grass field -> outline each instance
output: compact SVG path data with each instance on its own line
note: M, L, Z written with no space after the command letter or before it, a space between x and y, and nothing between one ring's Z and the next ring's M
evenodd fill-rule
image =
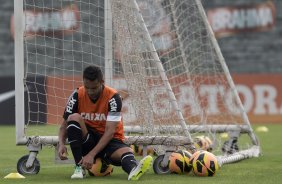
M198 177L190 175L156 175L152 170L138 181L127 181L127 175L120 169L122 168L115 167L112 175L107 177L88 177L83 180L71 180L70 177L73 171L73 166L66 164L54 164L54 148L44 147L37 157L39 159L41 167L39 174L28 176L24 179L3 179L8 173L16 172L16 166L18 159L24 155L28 154L28 149L24 146L15 146L15 127L11 126L0 126L0 138L1 142L0 153L0 183L14 183L12 184L22 183L35 184L54 183L67 184L65 183L102 184L138 183L155 184L196 184L200 183L217 184L234 184L238 183L243 184L261 184L265 183L270 184L282 183L282 144L281 135L282 125L267 125L269 132L256 132L260 141L262 149L262 153L261 157L248 159L237 163L223 165L214 177Z

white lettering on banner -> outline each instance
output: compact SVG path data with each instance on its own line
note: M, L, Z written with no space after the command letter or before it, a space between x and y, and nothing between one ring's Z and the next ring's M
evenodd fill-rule
M231 11L227 9L217 11L211 18L211 24L214 31L218 31L222 29L236 29L253 28L262 26L266 26L270 24L273 24L273 18L272 14L271 9L267 8L263 8L259 9L237 10Z
M158 95L157 93L152 93L151 91L150 96L149 98L153 100L151 101L157 102L152 104L153 106L153 110L157 111L158 115L165 115L167 111L167 108L164 107L168 107L167 105L168 101L166 97L164 96L166 96L165 91L166 93L165 88L159 87L155 88L155 91L158 91ZM162 95L159 94L161 93Z
M232 90L226 90L225 86L221 85L221 86L202 84L196 89L189 85L183 85L179 86L178 90L178 94L177 98L180 109L185 109L189 115L194 116L200 115L204 107L205 109L205 113L212 115L220 115L222 107L221 108L222 104L229 112L236 114L240 114L241 112L240 106L237 102ZM251 86L246 85L242 84L237 84L236 87L238 93L242 101L242 103L245 112L250 113L254 115L282 115L282 105L281 101L277 100L279 96L277 89L274 85L262 84L258 84ZM158 102L153 104L153 109L158 109L154 112L161 116L166 114L168 110L164 108L169 104L165 89L160 87L150 91L150 99ZM127 108L127 111L123 111L123 116L126 121L132 121L136 120L132 106L130 97L126 97L128 98L123 99L123 110ZM124 80L115 80L113 88L126 90L126 85ZM219 101L219 96L221 96L224 102ZM204 97L205 102L201 101Z
M81 114L82 118L87 120L94 121L106 121L106 115L103 113L90 113L82 112Z
M236 85L236 87L238 94L241 94L242 98L242 102L245 110L246 112L250 112L252 110L254 102L254 99L253 94L251 90L248 86L242 85ZM235 113L238 114L240 113L240 109L237 103L237 109L233 111L231 109L230 111ZM232 99L231 95L232 96L233 96L231 90L229 90L230 97L226 98L226 100ZM226 107L235 107L234 105L230 106L229 105ZM235 101L233 98L233 102Z
M255 85L253 89L245 85L237 85L236 88L239 94L242 99L244 109L247 113L251 112L255 115L265 115L269 114L273 115L278 114L282 114L282 107L278 107L276 100L277 95L277 91L274 86L268 85ZM204 95L207 103L205 107L205 113L212 115L218 115L222 112L219 108L220 105L218 101L218 95L223 94L224 87L222 86L218 88L218 86L208 85L204 85L198 89L202 92L198 94L199 96L196 95L196 91L190 86L180 86L180 95L178 98L178 104L181 109L189 109L189 115L194 116L200 114L203 109L200 102L200 98ZM235 114L240 114L241 110L239 106L236 102L235 98L231 90L229 90L224 92L224 100L223 104L227 110ZM153 109L157 109L155 113L159 115L164 115L167 111L165 107L168 103L168 99L163 95L159 96L152 91L150 95L154 97L154 100L157 100L157 103L154 103ZM127 111L123 113L124 117L129 121L134 121L136 117L134 116L132 112ZM128 98L123 101L123 107L126 109L130 109L129 98Z
M173 44L173 41L171 35L163 33L163 34L155 36L152 37L156 50L167 50L171 48L172 48Z
M210 23L213 30L217 36L221 35L225 35L238 32L239 31L256 31L269 29L274 26L275 22L275 6L273 2L269 1L268 2L259 4L258 5L244 6L224 7L212 9L208 10L208 18Z
M76 19L76 15L74 11L63 11L62 18L62 24L65 30L66 29L71 29L73 27L77 26L78 22L77 17Z
M211 18L211 24L214 31L218 31L222 29L236 29L253 28L257 27L266 26L270 24L273 24L274 18L273 18L271 9L267 7L259 9L249 9L235 10L231 11L228 9L218 10Z
M279 110L277 109L277 105L275 101L275 99L277 96L277 92L275 88L273 86L269 85L255 85L254 88L256 95L256 105L254 111L255 114L275 114L279 113ZM268 112L267 110L268 108Z
M75 12L71 11L55 12L43 12L35 13L28 11L25 12L25 17L26 19L24 23L25 31L28 32L50 31L54 31L65 30L71 29L73 27L77 26L77 22Z
M208 105L206 113L212 115L214 114L215 115L219 113L220 113L218 106L218 95L222 95L221 96L224 94L224 90L223 86L207 85L201 85L199 93L200 93L200 97L205 96L207 96L207 103Z
M80 23L80 16L78 7L74 4L65 7L60 10L59 9L45 10L39 8L37 9L29 9L25 10L22 23L23 24L24 32L26 38L33 38L34 36L45 35L60 36L63 34L72 34L75 30L79 29ZM14 14L11 17L11 33L14 39L15 34L14 25Z
M179 98L182 103L179 103L179 105L180 109L184 109L186 105L194 108L191 108L190 113L192 116L195 115L199 114L201 111L200 103L199 102L197 97L196 99L196 94L194 89L190 86L180 86L180 96Z

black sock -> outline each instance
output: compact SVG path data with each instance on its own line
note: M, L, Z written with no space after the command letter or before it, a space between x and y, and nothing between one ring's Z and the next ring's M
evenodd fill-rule
M131 152L127 152L123 154L121 158L121 165L123 170L128 174L130 174L131 170L137 166L138 164L135 158L133 153Z
M78 165L78 164L82 158L82 133L81 128L79 123L75 121L69 121L68 124L67 128L68 138L68 142L69 142L76 165Z

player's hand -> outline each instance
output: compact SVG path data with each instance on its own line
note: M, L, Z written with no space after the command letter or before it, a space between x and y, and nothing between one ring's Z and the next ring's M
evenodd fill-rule
M94 159L92 155L88 154L84 156L79 163L83 168L88 169L88 170L92 168L93 162Z
M67 147L65 145L61 144L57 145L59 146L58 149L58 154L60 159L63 160L67 160L68 159L67 155L68 157Z

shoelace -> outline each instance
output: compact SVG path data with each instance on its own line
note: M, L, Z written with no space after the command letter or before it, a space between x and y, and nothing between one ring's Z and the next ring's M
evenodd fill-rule
M76 173L82 172L81 171L81 167L77 166L76 165L75 172Z

